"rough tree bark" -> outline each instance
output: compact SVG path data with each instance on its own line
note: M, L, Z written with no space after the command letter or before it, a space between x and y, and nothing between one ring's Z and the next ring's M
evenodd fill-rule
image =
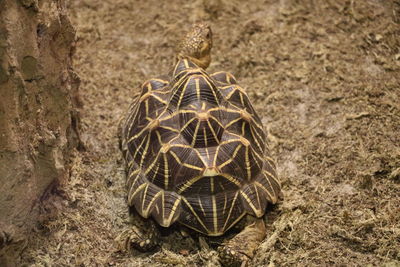
M17 244L26 238L38 215L41 200L50 187L69 175L69 160L71 152L78 143L76 127L77 119L75 109L79 80L72 70L71 65L75 33L66 12L65 0L0 0L0 266L6 265L5 256L12 244Z

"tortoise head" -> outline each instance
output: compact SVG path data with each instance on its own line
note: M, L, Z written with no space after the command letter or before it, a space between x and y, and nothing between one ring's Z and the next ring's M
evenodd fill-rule
M192 27L182 40L179 47L178 59L187 58L200 67L206 69L209 65L211 61L212 36L211 26L205 23L195 23Z

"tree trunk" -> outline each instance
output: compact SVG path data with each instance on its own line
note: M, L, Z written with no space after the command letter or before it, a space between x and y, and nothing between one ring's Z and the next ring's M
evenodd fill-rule
M55 184L69 176L69 160L72 149L77 146L79 140L76 129L77 118L75 110L79 80L72 70L71 61L75 36L75 32L67 16L65 0L0 0L0 266L7 265L5 255L10 256L10 245L21 243L39 215L38 207L46 192Z

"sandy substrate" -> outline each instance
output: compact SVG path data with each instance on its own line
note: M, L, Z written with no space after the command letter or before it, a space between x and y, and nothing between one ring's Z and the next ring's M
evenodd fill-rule
M175 46L183 32L193 21L203 18L211 23L215 37L213 59L210 71L224 70L232 72L247 90L269 133L271 147L283 185L285 199L266 214L268 235L258 251L253 266L286 266L290 265L309 266L399 266L400 260L400 3L395 1L354 1L236 0L172 1L86 0L70 2L70 13L78 35L75 70L81 76L82 120L82 137L87 150L75 153L72 175L43 210L44 218L35 230L21 257L21 264L44 266L218 266L216 252L195 237L182 237L177 230L164 235L161 248L153 253L128 253L121 251L114 239L129 224L123 163L116 133L119 119L127 109L142 82L152 77L167 73L172 66Z

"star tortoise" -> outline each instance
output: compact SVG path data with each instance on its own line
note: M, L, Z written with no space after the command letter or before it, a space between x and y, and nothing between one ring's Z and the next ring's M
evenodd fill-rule
M187 34L181 43L175 66L167 79L151 79L143 84L141 94L131 107L122 125L121 146L127 165L128 204L133 207L144 218L152 217L160 226L168 227L177 222L200 233L210 236L220 236L236 224L247 214L259 218L263 216L268 202L276 204L281 187L276 174L274 162L270 155L262 122L253 107L245 90L238 85L234 76L226 72L217 72L210 75L205 70L211 62L212 33L210 27L205 23L196 23ZM243 231L219 249L221 260L228 264L240 263L250 259L258 245L265 236L265 227L262 219L254 219ZM139 246L151 246L148 240Z

